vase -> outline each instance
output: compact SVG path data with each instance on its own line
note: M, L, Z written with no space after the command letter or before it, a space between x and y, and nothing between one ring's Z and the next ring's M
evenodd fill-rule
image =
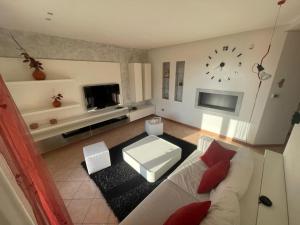
M35 80L45 80L46 76L46 74L42 71L39 69L35 69L32 74L32 76L33 76Z
M50 119L49 122L52 126L53 125L57 124L58 120L57 122L57 119Z
M54 100L52 103L53 106L56 107L61 107L61 102L58 100Z
M39 124L37 123L32 123L28 126L31 127L29 128L33 130L39 128Z

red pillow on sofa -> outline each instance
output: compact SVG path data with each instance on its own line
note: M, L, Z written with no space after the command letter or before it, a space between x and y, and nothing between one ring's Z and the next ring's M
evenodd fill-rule
M218 185L221 181L225 179L227 175L230 168L230 162L229 160L225 160L220 162L219 162L215 165L205 171L203 175L200 183L198 189L198 193L205 193L210 191Z
M165 225L199 225L202 220L204 219L207 214L211 204L211 201L206 201L204 202L195 202L184 206L176 210L167 220L164 224Z
M210 145L205 153L200 157L205 164L209 167L211 167L217 163L223 160L231 160L236 153L235 151L231 150L229 150L223 147L218 143L215 141L213 141Z

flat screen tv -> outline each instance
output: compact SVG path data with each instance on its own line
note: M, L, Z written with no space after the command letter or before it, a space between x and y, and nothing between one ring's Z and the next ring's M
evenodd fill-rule
M87 110L91 110L104 109L104 108L114 106L119 104L119 97L120 93L119 84L105 84L101 85L85 86L83 88Z

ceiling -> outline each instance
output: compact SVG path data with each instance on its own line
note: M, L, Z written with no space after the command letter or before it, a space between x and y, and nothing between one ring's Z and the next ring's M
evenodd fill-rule
M64 37L117 45L127 47L142 48L146 49L178 44L257 29L267 28L273 25L277 10L277 0L156 0L25 0L0 0L0 27L19 30L29 31ZM298 20L300 13L300 0L289 0L282 8L280 18L280 24L289 24ZM46 14L50 11L54 16ZM50 21L46 20L47 17L52 19Z

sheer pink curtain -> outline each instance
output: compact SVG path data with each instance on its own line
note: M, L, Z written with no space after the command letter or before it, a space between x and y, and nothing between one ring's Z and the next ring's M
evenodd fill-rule
M31 205L37 221L39 225L71 225L73 224L51 176L44 162L39 154L25 123L24 122L0 74L0 150L7 162L15 177L17 182Z

